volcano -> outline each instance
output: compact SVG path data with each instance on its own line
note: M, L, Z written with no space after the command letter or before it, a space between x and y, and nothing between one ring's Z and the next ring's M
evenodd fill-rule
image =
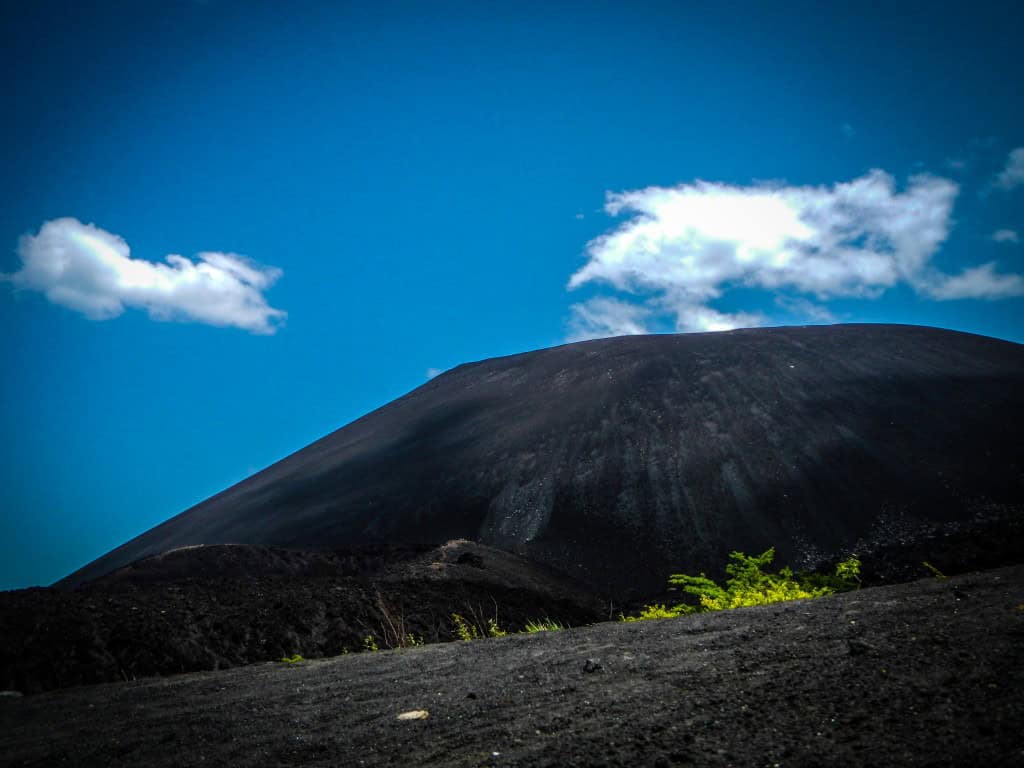
M117 548L57 583L75 587L145 557L190 545L245 544L308 550L387 545L432 546L460 537L518 554L567 574L599 591L651 590L675 570L716 572L730 550L759 551L775 545L778 561L809 568L841 554L903 544L1024 510L1024 345L942 329L888 325L839 325L748 329L714 333L620 337L582 342L459 366Z

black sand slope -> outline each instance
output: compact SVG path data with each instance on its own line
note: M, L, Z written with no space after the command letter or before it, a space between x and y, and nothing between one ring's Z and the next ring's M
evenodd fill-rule
M828 598L638 624L612 623L560 632L340 657L292 666L276 664L0 699L0 764L11 766L422 766L515 766L572 768L576 766L1024 766L1024 566L864 590ZM399 713L425 709L427 719L400 721Z
M240 543L295 548L342 548L377 544L427 546L462 537L519 553L585 581L597 592L622 594L658 588L671 570L715 572L730 550L758 551L774 544L782 561L807 567L844 551L866 552L953 531L963 523L1019 515L1024 501L1024 346L983 337L915 326L842 325L741 330L723 333L629 337L591 341L460 366L127 543L60 582L71 587L150 555L190 544Z

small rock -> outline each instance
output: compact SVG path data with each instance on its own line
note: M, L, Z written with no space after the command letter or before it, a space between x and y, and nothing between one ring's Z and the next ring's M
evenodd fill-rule
M478 698L477 694L474 692L468 692L466 696L467 699L472 699L474 700Z
M594 673L604 670L599 660L589 658L584 662L583 669L584 673Z
M0 693L0 698L18 698L23 697L23 693L19 691L15 690L2 690Z
M397 716L397 720L402 721L406 721L423 720L429 718L429 712L426 710L413 710L409 711L403 712Z

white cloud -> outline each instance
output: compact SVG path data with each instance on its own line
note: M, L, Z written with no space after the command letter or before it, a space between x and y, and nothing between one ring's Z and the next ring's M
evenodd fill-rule
M426 378L429 380L434 378L441 374L443 371L442 369L434 367L429 367L426 371Z
M23 264L20 271L2 277L19 289L42 291L51 302L79 312L96 321L119 316L128 308L145 309L152 318L159 320L186 320L218 326L236 327L258 334L273 334L287 314L269 306L263 294L281 275L280 269L259 266L236 254L213 252L198 253L196 262L175 254L166 256L164 264L131 258L128 244L119 236L73 218L61 218L45 222L36 235L26 235L20 239L18 252Z
M612 298L596 297L583 302L571 305L570 310L572 314L569 324L568 341L576 341L613 336L647 334L649 330L644 321L652 313L647 308Z
M998 229L991 236L992 240L998 243L1019 243L1020 241L1018 233L1014 230L1008 229Z
M841 130L844 135L847 139L852 139L856 134L855 130L851 124L845 122L841 124Z
M891 175L876 169L860 178L830 186L790 186L762 183L744 187L704 181L669 188L657 187L607 194L605 210L612 216L631 214L628 220L587 244L588 261L569 279L570 290L591 283L607 284L629 295L631 301L616 301L613 312L594 310L589 304L573 306L574 324L596 334L602 327L619 332L641 323L629 308L641 307L649 313L673 313L678 331L710 330L764 323L765 318L749 313L723 314L710 305L732 288L746 287L815 297L819 302L839 297L875 297L901 281L928 295L945 298L956 292L965 275L951 277L934 269L929 261L950 233L952 207L959 190L954 181L926 174L911 177L904 191L898 190ZM1000 276L988 284L997 298L1008 294ZM975 291L984 291L984 282L974 277ZM819 319L828 315L827 308L820 307Z
M931 297L940 300L967 299L983 299L992 300L1024 296L1024 277L1017 274L1000 274L996 272L995 264L991 262L966 270L955 276L945 276L925 291Z
M837 321L836 317L827 307L804 298L784 296L777 296L774 303L795 318L798 322L821 323L833 323Z
M708 306L681 298L677 300L670 299L663 304L668 312L676 316L675 328L679 332L698 332L721 331L764 325L767 319L761 313L749 312L725 313Z
M1012 150L1008 156L1006 166L997 176L995 181L996 185L1004 189L1009 190L1019 186L1024 185L1024 147L1020 147Z

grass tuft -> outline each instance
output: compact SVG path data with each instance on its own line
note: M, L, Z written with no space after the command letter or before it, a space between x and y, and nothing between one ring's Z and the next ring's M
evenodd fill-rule
M553 620L547 618L542 620L532 621L527 622L524 628L524 633L531 634L540 632L557 631L565 630L567 627Z

